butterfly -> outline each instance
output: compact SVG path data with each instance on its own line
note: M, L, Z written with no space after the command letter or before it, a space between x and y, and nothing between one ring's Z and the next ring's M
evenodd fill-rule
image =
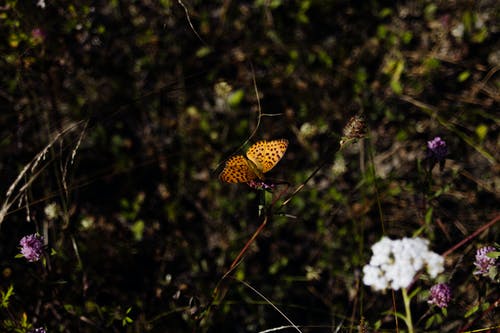
M237 183L248 182L257 179L263 180L264 174L272 169L281 159L284 155L288 146L288 140L284 139L267 141L266 140L258 141L249 148L246 153L246 157L242 155L235 155L228 159L223 170L219 176L219 179L225 182L232 183Z

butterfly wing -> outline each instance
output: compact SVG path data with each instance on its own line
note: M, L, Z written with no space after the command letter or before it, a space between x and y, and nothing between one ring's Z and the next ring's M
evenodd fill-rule
M284 155L288 146L288 140L284 139L275 140L267 141L263 140L257 142L249 148L246 154L249 160L251 160L262 173L265 173L272 169L280 160Z
M249 181L257 178L257 175L253 172L244 156L240 155L235 155L228 159L223 170L219 175L219 179L225 182L234 183L249 182Z

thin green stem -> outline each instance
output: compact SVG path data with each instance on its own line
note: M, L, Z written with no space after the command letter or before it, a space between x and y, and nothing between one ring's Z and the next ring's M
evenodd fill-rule
M406 288L403 288L402 291L405 308L406 315L404 319L406 324L408 328L408 332L411 333L413 333L414 332L413 327L411 314L410 303L411 300L407 293L407 292Z

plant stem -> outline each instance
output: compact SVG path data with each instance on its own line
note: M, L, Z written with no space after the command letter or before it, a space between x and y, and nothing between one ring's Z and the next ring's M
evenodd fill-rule
M414 332L413 327L411 313L410 305L410 301L411 301L407 293L407 292L406 288L403 288L402 291L405 308L406 315L405 318L405 322L408 328L408 332L411 333L413 333Z

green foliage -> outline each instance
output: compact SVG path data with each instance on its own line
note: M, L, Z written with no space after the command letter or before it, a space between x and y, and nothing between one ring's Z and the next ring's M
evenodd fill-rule
M134 321L128 316L130 312L133 309L131 308L130 307L126 310L125 315L122 320L122 326L127 326L127 325L132 323Z
M485 125L485 124L481 124L476 127L476 134L480 142L481 141L482 141L487 137L488 133L488 126Z
M10 285L6 291L0 290L1 299L0 306L2 308L8 308L9 304L10 297L14 294L14 289L13 285Z
M9 332L18 333L28 333L33 327L28 321L28 317L24 312L21 316L20 320L15 320L7 319L3 321L1 325L4 332L6 332L11 333Z
M435 313L433 314L426 320L425 325L425 329L427 330L433 327L438 327L444 323L446 318L446 315L444 314L446 311L446 309L443 309L443 313Z
M475 248L498 241L498 223L489 224L498 214L498 72L497 21L492 2L342 2L259 0L242 2L170 1L49 2L42 8L34 1L6 0L0 7L0 32L5 40L0 46L1 155L0 246L1 331L26 332L39 325L52 332L260 331L283 325L287 320L257 293L237 281L247 282L295 323L308 326L341 322L340 330L355 330L363 321L368 331L395 331L394 313L407 318L401 294L378 294L363 286L361 272L369 257L371 247L383 234L394 238L418 234L427 237L438 254L449 250L446 273L440 278L452 284L456 301L445 311L430 307L415 291L428 289L434 282L419 278L409 292L415 328L447 332L484 320L473 329L484 329L495 324L487 307L500 297L493 284L498 280L498 269L492 269L487 277L472 276ZM264 194L243 184L222 184L217 177L226 159L259 139L286 138L291 142L283 159L266 179L279 185ZM28 263L19 252L19 239L34 232L46 237L44 261ZM338 150L345 123L356 113L363 113L369 131L364 139L354 138ZM442 167L428 158L425 144L438 135L448 144L449 153ZM266 225L224 282L219 282L266 215ZM452 247L474 234L458 248Z

